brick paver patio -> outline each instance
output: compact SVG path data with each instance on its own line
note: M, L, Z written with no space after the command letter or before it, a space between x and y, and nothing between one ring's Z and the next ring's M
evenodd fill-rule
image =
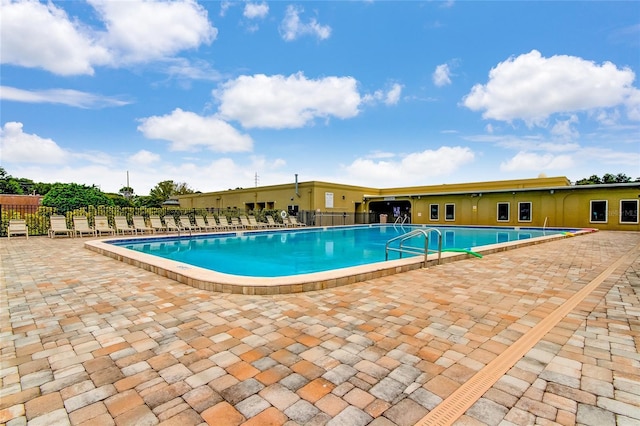
M640 424L640 233L598 232L341 287L333 290L276 296L245 296L200 291L84 249L82 239L17 238L0 240L0 318L1 322L0 423L11 425L272 425L423 425L427 415L522 338L615 262L621 263L540 339L453 422L462 425L582 424L599 426Z

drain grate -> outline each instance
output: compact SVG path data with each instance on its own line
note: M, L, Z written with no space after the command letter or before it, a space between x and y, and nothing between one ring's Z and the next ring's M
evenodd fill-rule
M511 346L461 386L453 393L418 422L416 426L439 426L450 425L461 416L498 380L541 339L559 322L595 289L624 262L638 255L640 251L640 244L615 262L588 284L521 337Z

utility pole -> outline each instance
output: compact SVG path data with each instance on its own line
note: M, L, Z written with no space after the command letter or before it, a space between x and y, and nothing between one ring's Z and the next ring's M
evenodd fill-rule
M255 181L254 184L255 182L255 187L258 187L258 183L259 177L256 171L254 181Z
M131 195L129 179L129 171L126 171L126 189L123 195L127 200L131 198Z

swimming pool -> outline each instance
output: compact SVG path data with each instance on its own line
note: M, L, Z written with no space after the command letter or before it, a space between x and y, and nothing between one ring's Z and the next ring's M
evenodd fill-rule
M201 235L188 238L154 239L115 241L111 244L144 253L232 275L259 277L275 277L314 273L385 261L385 246L387 241L416 229L434 229L415 226L376 225L327 228L313 228L301 230L284 230L221 235ZM563 231L545 231L533 229L477 228L449 227L437 228L442 236L442 247L445 252L452 249L463 249L557 234ZM429 249L435 252L438 248L438 231L429 231ZM424 247L424 236L419 235L406 242L405 246ZM400 259L399 251L390 251L388 260ZM413 253L404 253L403 257L416 256L415 249Z
M173 236L118 238L85 241L85 248L193 287L209 291L255 295L271 295L328 289L471 257L468 253L448 252L451 247L469 249L482 254L497 252L595 231L587 229L583 230L519 228L495 228L475 227L477 231L490 230L488 239L484 239L483 232L478 232L468 240L463 238L459 227L441 227L445 249L440 260L436 254L430 254L426 260L424 256L410 256L384 261L384 244L398 232L408 232L416 226L405 226L396 231L393 225L359 225L361 226L341 227L246 231L230 232L177 237ZM283 258L285 264L307 265L309 259L317 256L333 268L319 272L301 273L290 275L266 276L275 255ZM210 246L216 250L203 250L200 257L206 258L224 251L226 262L240 272L227 273L188 263L182 260L184 255L199 246ZM353 266L344 266L340 263L346 250L342 243L348 239L359 243L366 240L363 233L354 231L366 228L377 229L380 239L363 249ZM133 249L134 242L141 247L154 246L168 254L166 258ZM258 276L239 275L248 271L246 264L251 261L257 261L262 274ZM349 238L339 239L340 243L321 237L331 231L338 234L353 231ZM311 247L305 255L293 242L306 239L311 241ZM250 248L246 251L236 252L234 246L246 243ZM263 242L267 245L254 245L257 241ZM334 260L330 261L324 255L331 255ZM284 269L278 266L277 270L282 274ZM361 255L368 263L358 260ZM437 240L433 235L431 241Z

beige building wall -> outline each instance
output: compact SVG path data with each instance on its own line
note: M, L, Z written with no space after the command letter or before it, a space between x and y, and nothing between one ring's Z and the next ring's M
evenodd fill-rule
M187 208L232 209L247 212L264 210L306 211L313 215L317 225L352 224L356 213L374 212L377 219L381 213L389 213L394 205L409 206L410 221L415 224L556 227L640 231L638 221L621 220L622 207L635 208L636 216L640 194L640 183L578 186L572 186L566 177L543 178L380 189L313 181L179 196L180 207ZM600 215L595 221L593 215L594 204L599 209ZM432 217L432 206L438 206L438 217ZM499 205L502 213L509 212L504 218L498 218ZM453 216L447 217L447 209L452 210Z

